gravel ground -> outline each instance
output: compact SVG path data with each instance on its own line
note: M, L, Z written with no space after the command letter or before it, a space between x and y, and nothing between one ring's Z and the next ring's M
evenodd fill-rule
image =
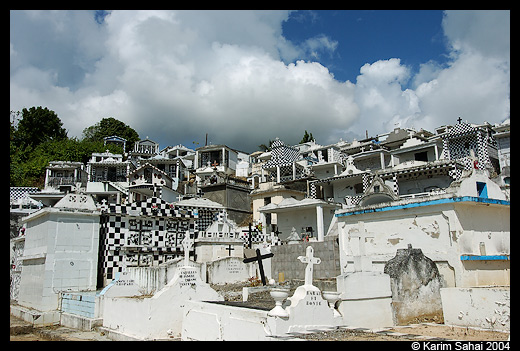
M508 341L509 333L500 332L442 325L436 325L431 322L426 324L417 324L408 326L391 328L377 332L350 330L342 330L342 329L297 336L298 338L311 341L411 341L428 340L424 337L435 338L439 340L485 341Z
M111 341L108 337L97 331L82 331L57 325L53 326L37 327L32 326L31 324L11 315L10 318L10 341Z
M399 341L416 340L409 337L401 336L395 336L379 334L361 331L349 330L333 330L335 331L330 331L315 333L299 336L297 338L310 341Z

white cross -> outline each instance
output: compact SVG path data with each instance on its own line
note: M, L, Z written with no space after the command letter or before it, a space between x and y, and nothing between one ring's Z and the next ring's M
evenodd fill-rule
M358 251L357 254L353 252L354 267L354 271L372 271L372 262L371 257L367 255L366 250L366 246L367 238L374 238L374 235L366 231L364 224L364 222L360 221L358 223L358 232L354 232L350 235L350 239L352 243L352 247L356 247L355 246L357 240Z
M313 277L313 265L316 264L320 264L321 260L320 258L315 258L313 255L314 251L312 247L313 246L308 246L306 250L306 256L299 256L298 259L299 260L303 263L307 263L307 266L305 270L305 285L312 285Z
M185 235L185 239L183 240L182 245L184 249L184 266L189 266L189 252L191 248L193 245L193 240L189 238L189 233L186 233Z

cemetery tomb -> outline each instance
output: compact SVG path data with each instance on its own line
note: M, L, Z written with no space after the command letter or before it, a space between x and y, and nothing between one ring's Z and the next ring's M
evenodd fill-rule
M109 290L105 294L103 326L116 333L142 340L163 339L181 336L181 328L184 311L187 301L223 301L222 297L206 283L201 279L199 269L193 266L189 259L190 249L193 245L193 240L186 236L182 243L185 253L183 263L178 267L172 280L160 290L151 296L147 295L139 295L129 296L124 290L135 291L135 282L130 280L127 284L115 284L113 293Z

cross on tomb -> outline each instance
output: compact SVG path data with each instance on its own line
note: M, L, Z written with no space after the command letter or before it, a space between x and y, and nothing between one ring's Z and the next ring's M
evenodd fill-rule
M367 238L374 238L374 235L366 231L365 228L364 223L360 221L358 225L359 225L358 232L354 232L350 235L350 239L352 242L352 247L355 247L356 241L358 250L357 255L353 251L354 261L354 271L370 271L372 267L372 262L366 252L366 246Z
M461 125L462 120L463 119L459 116L457 120L459 125L460 123Z
M366 239L369 238L373 238L373 235L369 235L369 233L365 232L361 233L352 233L351 236L351 241L356 242L357 240L357 250L358 255L354 254L354 256L365 256L366 254Z
M190 239L188 232L185 236L185 238L182 243L182 245L184 249L184 266L189 266L189 252L191 248L193 245L193 241L194 240Z
M312 285L313 277L313 266L314 264L318 264L322 263L320 258L316 258L313 256L314 250L312 246L308 246L306 250L306 256L299 256L298 259L299 260L303 263L307 263L307 265L305 271L305 285Z
M224 250L228 250L228 256L231 256L231 251L235 249L233 247L230 243L228 246L229 247Z
M256 257L252 257L244 259L243 261L244 263L248 263L256 261L258 261L262 284L265 286L266 284L266 280L263 267L262 260L263 259L272 257L275 255L272 253L268 253L264 255L261 255L260 250L256 248Z

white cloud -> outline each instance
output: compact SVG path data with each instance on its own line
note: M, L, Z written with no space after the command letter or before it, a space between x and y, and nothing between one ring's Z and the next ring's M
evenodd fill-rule
M460 11L446 11L442 23L444 32L448 39L453 50L458 51L466 51L474 50L479 52L485 56L495 57L505 60L509 60L510 48L510 11L477 10L473 11Z
M488 121L493 123L503 121L509 114L509 72L501 67L502 62L494 59L486 58L478 54L461 54L448 68L441 71L435 79L419 85L416 91L421 103L423 115L436 125L452 124L458 116L473 123L480 123ZM435 127L430 124L430 128Z
M308 39L304 41L305 42L301 45L304 54L315 59L319 60L322 53L323 52L327 53L331 57L338 45L337 41L331 39L323 34L319 35Z
M326 140L337 125L347 126L355 117L358 110L353 101L353 84L337 82L327 69L318 63L299 61L285 65L282 59L293 59L309 48L321 52L333 51L338 44L324 36L309 40L304 47L297 47L282 37L282 22L288 18L288 11L114 11L105 17L104 25L98 25L92 13L90 23L72 21L79 13L58 12L11 13L16 21L23 21L25 28L11 25L19 34L12 36L11 53L34 53L38 48L21 47L17 35L28 41L33 30L43 28L42 41L46 35L55 34L67 26L72 34L87 33L86 43L98 42L103 45L102 55L88 65L78 66L83 69L82 84L75 89L56 91L52 89L58 85L66 85L64 80L53 81L51 71L60 78L67 66L47 65L36 62L39 79L29 83L25 66L11 65L11 108L18 109L36 102L55 110L71 135L79 136L83 128L93 124L103 117L112 116L132 126L143 136L147 135L163 143L186 143L194 139L200 141L207 132L211 141L252 151L260 144L279 136L298 143L305 129L313 131L316 137ZM99 52L99 47L68 42L69 35L54 39L53 46L67 48L69 54L63 61L77 62L81 52L92 50L88 58ZM52 57L51 51L45 53Z
M459 116L473 123L482 123L486 121L493 123L500 122L509 117L510 111L509 11L446 11L442 24L446 35L450 59L447 65L443 66L432 60L421 65L418 73L411 78L409 68L402 65L399 59L381 60L362 66L356 84L356 102L361 110L359 119L350 130L360 135L365 136L365 129L371 135L392 130L396 126L422 128L432 131L438 126L455 123ZM412 82L409 89L405 88L408 81Z
M98 122L101 118L112 116L130 125L142 135L159 141L162 145L203 141L205 133L209 133L209 140L249 151L277 136L291 143L299 142L304 130L311 131L320 143L332 143L352 132L364 136L366 128L373 135L390 130L396 125L431 128L453 122L459 115L473 122L496 121L509 116L509 48L505 43L509 13L492 13L493 21L480 13L447 13L443 20L451 54L449 64L442 66L434 61L424 63L416 76L397 57L362 65L356 83L336 81L326 67L317 62L305 62L301 58L333 54L340 43L324 35L315 36L297 45L283 38L282 23L290 16L288 11L112 11L101 24L97 23L93 11L12 11L10 43L11 73L10 110L42 105L57 112L71 136L80 136L83 129ZM483 37L481 29L493 23L500 27L490 29Z
M371 136L391 130L397 125L404 127L410 119L420 112L417 97L413 91L409 89L403 91L402 87L408 80L410 76L409 69L401 64L400 59L394 58L387 60L380 60L372 64L365 64L360 70L360 74L357 78L356 85L355 100L361 111L358 123L351 129L360 135L365 135L366 129Z
M482 123L486 121L493 123L501 122L509 117L510 111L510 71L509 44L510 32L509 28L510 18L510 11L446 11L442 23L451 50L450 54L451 60L446 68L430 65L429 70L430 80L425 79L426 73L421 70L423 82L417 85L416 92L419 98L422 111L421 117L430 131L436 126L447 124L453 124L458 116L473 123Z

